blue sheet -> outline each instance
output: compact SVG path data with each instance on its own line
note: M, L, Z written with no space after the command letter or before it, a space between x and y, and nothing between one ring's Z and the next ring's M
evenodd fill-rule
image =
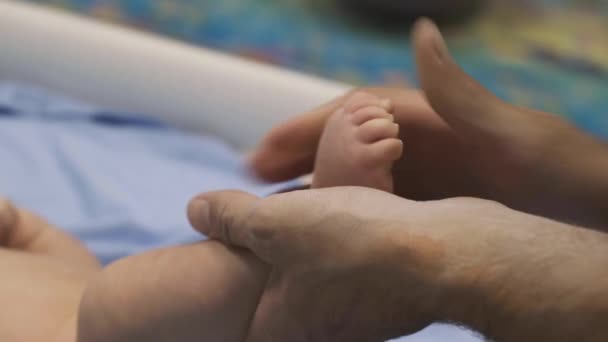
M216 138L185 133L144 117L125 113L110 113L85 103L59 96L50 95L37 88L0 82L0 195L7 196L17 204L43 216L56 225L72 233L85 242L104 263L152 248L198 240L205 238L190 229L184 210L189 199L199 192L221 189L240 189L262 196L298 183L292 182L270 186L257 183L247 175L240 155ZM444 325L434 325L417 334L394 341L413 342L449 341L458 342L476 342L481 341L466 330Z
M185 133L144 117L122 113L109 113L89 104L59 96L49 95L44 91L31 87L0 82L0 194L8 197L18 205L40 214L56 225L65 229L84 241L104 263L151 248L201 239L200 235L192 231L186 219L185 208L188 200L199 192L221 189L240 189L263 196L282 188L285 184L269 186L257 183L247 175L240 155L216 138Z

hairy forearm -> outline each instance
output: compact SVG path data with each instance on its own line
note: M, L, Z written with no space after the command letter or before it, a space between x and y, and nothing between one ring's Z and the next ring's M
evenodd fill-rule
M477 265L476 277L464 286L454 288L450 295L463 302L446 309L446 318L473 328L489 338L500 341L608 341L608 335L608 252L608 234L570 226L540 218L535 220L535 226L513 227L514 232L521 228L530 230L529 234L521 234L517 239L489 246L495 249L494 255L488 254Z

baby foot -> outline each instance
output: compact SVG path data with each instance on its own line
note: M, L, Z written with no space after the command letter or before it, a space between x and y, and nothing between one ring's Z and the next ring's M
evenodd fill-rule
M390 101L365 93L357 93L348 100L343 108L338 110L329 118L321 138L314 170L313 188L340 186L365 186L393 193L393 181L391 171L393 163L400 158L403 150L403 142L398 138L399 126L394 121L390 109Z

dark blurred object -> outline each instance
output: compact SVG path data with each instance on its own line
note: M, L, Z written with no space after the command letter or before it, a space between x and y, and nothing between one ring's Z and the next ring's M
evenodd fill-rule
M422 16L429 17L436 20L445 21L459 21L477 12L481 5L489 1L487 0L337 0L344 6L377 18L398 19L408 19L412 20Z

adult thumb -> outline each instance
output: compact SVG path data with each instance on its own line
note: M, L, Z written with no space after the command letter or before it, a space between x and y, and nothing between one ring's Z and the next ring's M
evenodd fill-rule
M247 193L238 191L219 191L199 195L190 201L187 211L190 223L196 230L212 238L231 246L246 248L263 260L272 264L278 258L285 254L285 245L278 240L279 233L289 228L289 223L293 224L293 211L289 209L290 200L281 198L275 199L271 197L263 199Z
M227 244L248 248L251 248L251 243L250 225L246 217L250 215L261 199L250 194L238 191L230 191L224 191L212 192L199 195L190 201L187 211L189 220L191 224L195 229L211 238L219 240Z
M413 37L418 73L422 88L428 101L435 111L455 130L457 134L462 133L467 136L476 136L480 133L493 136L505 134L505 127L519 126L528 114L524 113L518 108L505 103L464 72L454 61L450 55L440 31L434 23L427 19L421 19L416 23L413 33Z

